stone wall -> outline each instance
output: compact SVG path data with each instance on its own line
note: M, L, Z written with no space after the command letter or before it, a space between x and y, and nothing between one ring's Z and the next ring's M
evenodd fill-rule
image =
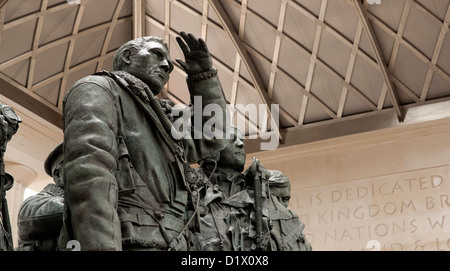
M305 232L315 250L450 250L450 118L424 123L398 127L311 143L254 154L268 168L281 170L290 178L292 186L290 207L301 216L301 220L306 224Z

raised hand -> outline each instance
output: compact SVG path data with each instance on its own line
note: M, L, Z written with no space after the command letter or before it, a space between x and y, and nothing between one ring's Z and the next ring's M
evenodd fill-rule
M176 39L185 57L185 61L183 61L179 58L175 59L181 66L188 75L193 75L208 71L212 68L212 60L210 55L205 41L201 38L197 38L191 33L186 34L183 30Z

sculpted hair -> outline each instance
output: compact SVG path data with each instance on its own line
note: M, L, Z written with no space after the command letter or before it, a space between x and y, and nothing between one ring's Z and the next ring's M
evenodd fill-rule
M142 37L131 40L127 42L120 46L118 50L116 52L113 59L113 69L114 71L118 71L122 70L125 65L125 64L122 60L122 56L126 51L130 51L130 54L133 55L139 51L139 49L143 47L145 43L150 42L152 41L161 43L168 51L168 47L167 43L164 42L162 38L157 37L153 36L144 36L146 37Z

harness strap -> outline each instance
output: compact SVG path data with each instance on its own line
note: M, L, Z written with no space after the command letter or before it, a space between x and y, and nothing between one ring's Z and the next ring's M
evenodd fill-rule
M183 179L183 182L186 188L195 202L194 211L184 227L177 237L172 240L168 237L165 227L154 217L152 213L145 209L144 210L157 221L160 227L162 235L168 245L168 250L176 250L177 244L193 219L197 214L199 198L197 187L194 185L198 179L192 176L194 172L187 161L183 157L183 148L175 142L173 138L169 135L167 130L169 129L167 123L171 124L166 114L164 113L162 108L156 97L152 96L145 99L147 103L153 111L149 110L144 101L135 94L126 80L115 73L113 73L106 71L101 71L95 74L98 75L103 75L111 78L129 93L131 97L132 97L154 122L159 132L167 144L167 145L176 158L178 167ZM119 116L119 130L120 136L123 136L122 127L121 121L123 121L121 116ZM152 95L154 94L149 90L147 94ZM166 125L163 126L164 122Z

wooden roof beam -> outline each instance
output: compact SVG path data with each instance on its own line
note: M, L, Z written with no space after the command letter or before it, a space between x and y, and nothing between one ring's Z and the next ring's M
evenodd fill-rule
M69 73L70 65L70 63L72 59L73 52L75 44L75 39L69 40L69 44L66 56L61 84L59 93L58 102L56 106L62 110L62 101L65 95L67 81L67 77ZM85 7L85 3L81 3L78 7L76 18L72 29L72 35L77 35L79 31L79 27L84 13Z
M425 101L429 90L434 72L434 67L436 67L442 48L444 44L445 38L449 29L450 15L450 6L449 4L446 15L442 24L439 36L435 46L431 61L431 65L429 66L425 81L420 98L421 101Z
M132 22L133 28L132 26L133 32L133 39L138 38L143 36L144 32L144 13L145 8L142 0L133 0L132 5ZM120 6L124 5L121 2Z
M210 5L216 13L220 20L225 31L226 31L239 54L251 77L255 88L258 92L266 106L267 114L268 119L270 120L272 129L275 131L279 141L283 141L279 130L279 127L273 118L270 106L272 103L270 98L265 88L261 78L254 64L245 48L244 42L240 39L238 34L235 30L230 18L227 14L219 0L209 0Z
M397 93L392 80L392 76L388 69L386 62L382 53L381 47L377 38L374 31L373 27L367 17L362 3L358 0L353 0L354 5L359 16L362 22L367 35L367 37L373 50L382 75L386 86L390 95L394 109L395 109L399 121L403 121L404 115L400 107Z

